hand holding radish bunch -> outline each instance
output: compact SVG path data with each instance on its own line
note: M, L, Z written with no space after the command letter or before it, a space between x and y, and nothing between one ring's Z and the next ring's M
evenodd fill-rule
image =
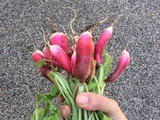
M111 26L103 31L98 40L95 46L92 40L92 34L88 31L81 34L75 44L76 45L69 46L68 40L67 36L63 33L59 32L54 33L50 38L49 42L50 44L46 47L44 47L43 51L38 50L32 53L32 58L39 69L43 76L53 83L55 87L53 88L55 93L52 99L59 93L63 96L64 100L63 103L68 105L72 109L71 114L66 120L94 120L98 118L107 120L111 118L106 116L103 112L99 111L87 111L80 108L76 105L75 100L76 95L80 93L87 92L91 92L103 95L104 87L107 82L112 82L116 81L121 74L128 65L130 61L129 53L125 50L123 50L120 56L116 69L106 78L106 76L109 71L110 65L112 60L109 55L104 52L103 51L106 43L112 35L113 29ZM66 78L63 77L60 72L60 68L64 70L68 73L68 77ZM52 116L51 112L50 113L48 109L46 115L44 111L43 117L46 119ZM48 100L47 105L51 99L44 95L42 98L42 96L37 100L43 99ZM59 115L59 112L54 112L54 114ZM40 108L36 108L37 112ZM59 120L59 117L56 117L58 118L55 120ZM50 106L50 109L54 106ZM37 115L36 111L34 114ZM72 53L72 55L68 54ZM56 110L56 108L53 109Z

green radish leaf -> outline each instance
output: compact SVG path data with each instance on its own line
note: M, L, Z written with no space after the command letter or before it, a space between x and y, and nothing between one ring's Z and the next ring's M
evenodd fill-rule
M56 108L54 107L51 111L51 115L54 115L55 116L55 120L59 120L60 116L60 111Z
M44 116L45 116L49 113L50 109L51 109L55 106L53 106L51 101L48 101L45 107L45 109Z
M35 111L34 111L32 116L31 116L30 120L43 120L44 116L44 108L38 108L40 109L35 109Z
M51 106L49 102L48 102L45 107L44 116L46 116L49 111Z
M105 69L105 74L109 74L108 73L111 67L111 65L113 61L110 56L111 55L107 54L104 50L103 52L104 60L104 65L103 65Z
M68 82L69 85L72 92L73 92L76 85L76 84L80 81L74 78L70 78Z
M47 75L51 80L53 80L54 83L55 81L54 80L54 76L55 72L54 71L50 71Z
M70 76L68 81L68 85L69 85L71 91L74 92L74 89L76 85L79 81L79 80L71 76Z
M46 94L47 98L50 100L57 96L57 95L59 91L59 89L57 85L53 85L51 90Z
M75 84L73 82L69 82L69 85L73 93L74 87L75 89Z
M54 106L52 104L51 100L55 98L59 91L59 89L57 85L56 84L52 86L52 88L48 93L44 94L40 93L37 95L36 102L36 109L30 119L31 120L59 120L60 116L60 111L59 113L58 109L54 108ZM40 103L42 102L45 103L45 104L44 108L40 108L40 109L38 108ZM54 73L53 71L49 73L50 76L53 80L54 78Z
M90 82L88 85L88 89L90 92L93 88L97 87L97 83L95 82Z
M44 65L46 64L44 59L40 60L33 65L37 67L40 68Z
M43 101L44 102L48 102L49 99L48 99L46 95L39 93L37 96L38 99Z
M60 112L57 108L53 108L50 112L49 116L44 118L43 120L59 120L60 116Z

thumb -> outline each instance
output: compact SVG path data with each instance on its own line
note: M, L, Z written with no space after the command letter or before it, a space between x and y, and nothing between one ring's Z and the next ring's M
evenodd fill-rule
M120 108L115 100L105 97L104 96L92 93L88 93L90 92L86 93L81 93L77 95L76 100L77 105L83 109L87 110L92 111L98 110L103 112L110 116L113 120L127 120Z

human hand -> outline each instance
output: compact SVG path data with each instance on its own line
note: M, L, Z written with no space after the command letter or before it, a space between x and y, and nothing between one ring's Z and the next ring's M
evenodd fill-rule
M119 106L115 100L105 97L101 95L96 94L88 92L86 93L81 93L76 96L76 104L81 108L89 111L93 111L97 110L101 111L105 113L113 120L127 120L127 119L124 114L121 110ZM62 105L60 108L61 113L62 117L66 118L70 115L71 111L71 109L66 105Z

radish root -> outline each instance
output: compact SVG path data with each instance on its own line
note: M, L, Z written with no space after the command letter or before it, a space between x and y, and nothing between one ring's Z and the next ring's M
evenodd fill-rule
M113 27L114 27L114 26L123 15L124 17L124 13L121 14L117 16L119 17L110 25Z
M44 42L48 45L46 46L51 46L48 44L50 43L46 41L46 36L44 31L41 27L41 29L43 36L43 38Z
M52 21L50 17L47 18L47 19L49 22L50 29L52 33L55 33L56 31L54 28L53 22Z
M34 41L34 40L31 35L27 28L26 28L24 24L22 24L23 28L24 28L31 39L33 41ZM33 44L33 46L36 52L36 47L34 43Z
M75 20L77 16L76 11L71 7L63 7L63 9L68 9L72 10L74 14L74 18L70 21L70 26L71 32L74 37L75 33L75 32L73 28L73 23Z
M104 19L92 24L93 25L88 25L90 26L86 27L86 31L88 31L93 32L96 27L105 22L109 20L109 17L108 17L104 18Z

